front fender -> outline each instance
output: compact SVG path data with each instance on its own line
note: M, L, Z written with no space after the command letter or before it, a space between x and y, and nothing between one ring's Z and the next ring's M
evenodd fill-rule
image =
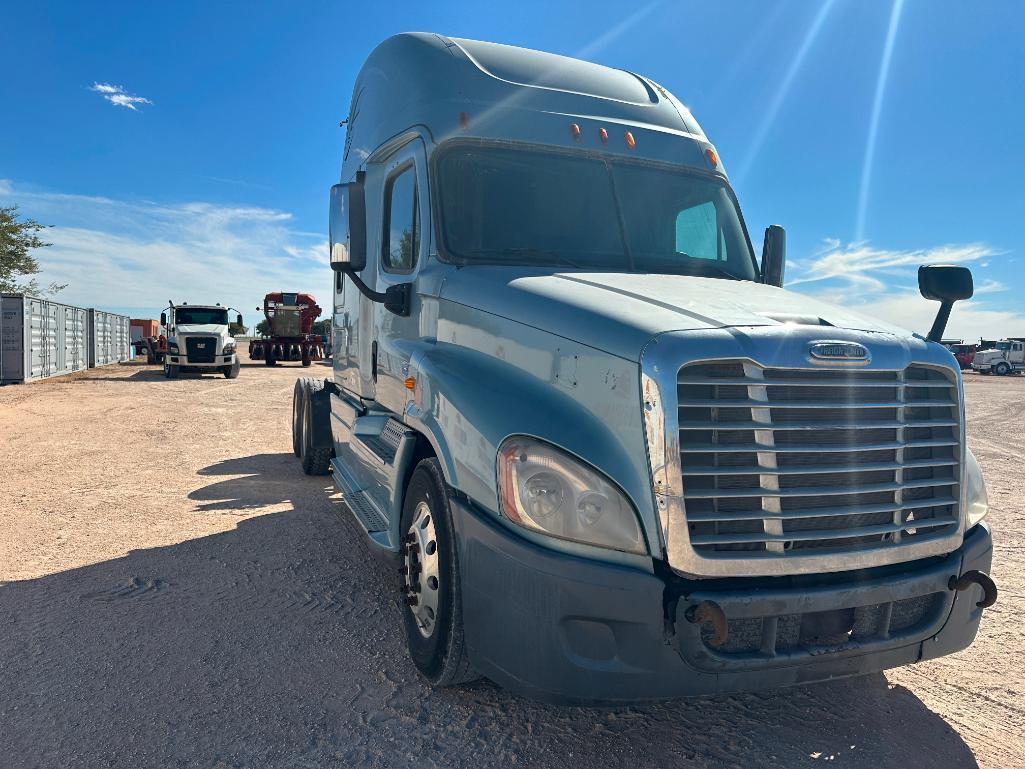
M417 382L405 412L406 422L424 434L437 452L448 483L494 514L499 510L497 491L497 449L504 439L513 434L529 435L548 441L588 462L618 484L631 500L639 514L650 552L659 552L644 444L633 445L635 436L618 434L566 391L521 370L505 361L462 346L438 342L412 356L409 373Z

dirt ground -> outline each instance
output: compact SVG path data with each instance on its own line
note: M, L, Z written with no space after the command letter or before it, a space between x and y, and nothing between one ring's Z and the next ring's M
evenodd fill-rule
M293 379L305 373L324 376L325 368L245 366L237 381L212 376L167 381L154 368L130 363L45 382L0 388L0 766L252 769L318 767L654 767L690 766L1025 767L1025 640L1021 620L1025 602L1023 527L1025 378L966 377L969 441L987 473L1000 601L987 612L976 645L957 656L863 678L760 694L613 709L548 706L517 698L486 682L455 690L433 691L418 679L403 647L393 575L369 555L327 479L304 477L291 452L288 426Z

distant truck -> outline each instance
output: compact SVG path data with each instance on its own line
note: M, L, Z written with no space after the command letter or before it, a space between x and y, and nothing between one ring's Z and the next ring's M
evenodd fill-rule
M961 370L966 370L971 368L973 360L978 349L977 345L961 343L953 343L946 345L957 361Z
M314 360L322 360L324 356L324 343L320 336L312 333L313 324L322 311L312 294L304 293L275 292L265 295L263 310L270 332L265 338L253 340L250 344L250 359L263 360L268 367L282 361L300 361L303 367L309 367Z
M993 374L1002 376L1014 373L1025 373L1025 341L1018 339L1005 339L997 342L993 347L977 351L974 355L971 365L972 369L984 374Z
M940 340L954 302L972 296L972 274L962 266L936 265L919 268L919 291L941 306L927 337L783 288L785 236L778 225L767 228L759 264L721 159L687 108L657 83L630 72L520 48L419 33L391 37L371 53L354 85L340 180L331 190L329 245L334 270L332 379L298 379L293 395L292 446L307 474L331 474L372 551L393 563L402 601L400 625L414 665L431 685L454 685L483 675L514 691L552 701L625 701L762 689L868 673L945 655L968 647L997 591L988 574L992 549L982 471L966 445L960 368Z
M161 314L160 322L167 330L167 349L163 364L164 375L168 378L176 378L181 371L189 370L201 373L221 372L226 378L235 379L241 370L235 340L229 330L229 309L220 305L176 305L171 301L167 310ZM242 326L242 315L237 314L235 323Z

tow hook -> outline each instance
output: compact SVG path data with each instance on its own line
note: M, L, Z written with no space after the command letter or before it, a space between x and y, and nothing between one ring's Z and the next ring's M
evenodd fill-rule
M728 624L726 616L722 608L715 601L706 600L686 608L684 615L689 622L699 625L711 624L714 632L708 643L714 647L719 647L726 643L728 636Z
M983 571L971 570L958 577L952 576L948 583L948 589L955 591L963 591L975 584L979 585L983 591L983 599L975 604L980 608L988 608L996 602L998 595L997 587L991 577Z

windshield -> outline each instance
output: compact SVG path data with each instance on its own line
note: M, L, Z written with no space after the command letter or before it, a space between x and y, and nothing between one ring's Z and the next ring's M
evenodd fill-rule
M193 325L208 324L227 325L228 321L228 314L226 308L177 307L175 310L175 323L182 325Z
M1003 351L1009 351L1011 348L1011 342L998 342L995 349Z
M439 189L443 237L447 257L461 264L533 264L572 267L602 271L680 274L755 280L758 272L734 202L724 182L680 171L622 161L518 149L474 146L451 149L439 159Z

